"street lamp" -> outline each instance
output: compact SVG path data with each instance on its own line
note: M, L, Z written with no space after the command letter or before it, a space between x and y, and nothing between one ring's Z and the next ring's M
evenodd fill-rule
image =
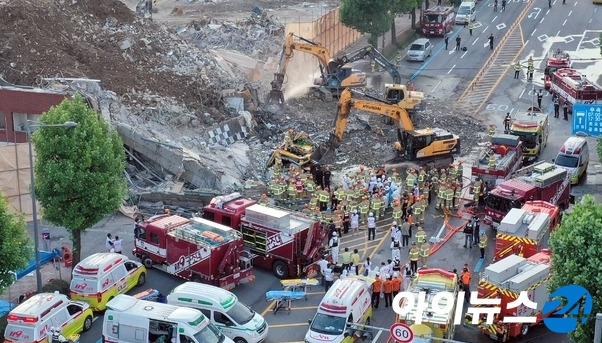
M35 188L32 142L32 133L31 128L60 127L76 127L78 124L74 122L70 121L60 124L31 124L32 120L27 120L27 133L29 152L30 174L30 182L32 203L33 217L34 241L34 247L36 270L36 275L37 291L39 294L42 290L42 279L40 270L41 266L39 248L38 243L39 245L37 214Z

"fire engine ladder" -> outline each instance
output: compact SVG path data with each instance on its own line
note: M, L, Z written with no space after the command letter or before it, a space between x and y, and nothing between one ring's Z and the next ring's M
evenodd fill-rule
M454 105L454 109L467 115L471 115L479 113L490 97L494 90L500 82L508 73L525 46L523 34L520 24L522 20L530 10L535 1L531 1L526 3L525 7L508 31L501 39L497 38L498 41L491 56L465 90ZM476 45L476 48L483 49L483 46ZM490 49L487 44L486 49Z
M541 164L546 162L544 161L539 161L537 162L532 164L526 167L519 169L514 173L512 174L512 178L514 178L522 176L527 175L533 172L535 168L536 167Z
M515 241L510 244L504 249L500 251L496 260L497 261L498 261L508 256L512 253L513 253L515 247L519 245L522 242L516 241ZM522 248L521 251L516 255L522 256Z
M225 268L228 263L231 262L231 257L233 254L236 248L236 243L235 245L234 242L229 245L224 257L218 266L218 271L219 275L224 275L225 273Z
M315 231L317 225L316 225L312 223L309 228L306 241L303 250L303 254L304 256L308 256L309 251L313 244Z

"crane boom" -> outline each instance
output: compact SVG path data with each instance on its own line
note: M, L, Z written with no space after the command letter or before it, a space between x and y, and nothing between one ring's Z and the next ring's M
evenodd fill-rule
M350 57L345 56L340 59L343 64L350 63L369 57L377 63L391 75L394 84L401 84L401 75L396 66L392 63L379 51L372 46L367 46L348 55L352 56Z

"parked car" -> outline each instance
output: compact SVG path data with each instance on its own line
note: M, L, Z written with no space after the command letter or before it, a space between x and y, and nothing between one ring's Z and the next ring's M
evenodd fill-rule
M429 58L432 54L432 50L433 46L429 39L421 38L414 41L410 46L407 53L407 61L425 61L428 56Z

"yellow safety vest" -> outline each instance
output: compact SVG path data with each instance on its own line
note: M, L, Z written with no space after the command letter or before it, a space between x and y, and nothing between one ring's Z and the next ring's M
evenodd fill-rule
M453 200L454 194L454 193L453 189L449 188L446 193L445 196L447 201L448 200Z
M422 172L418 175L418 181L420 182L424 182L426 177L426 173L424 171Z
M308 192L314 192L315 190L315 182L308 180L305 185Z
M413 174L409 174L406 179L406 185L409 187L413 187L414 183L414 181L416 178L417 177Z
M296 187L293 185L289 185L288 188L288 194L291 195L296 195Z
M392 208L394 209L393 210L392 215L393 219L400 219L402 215L402 210L400 206L396 206Z
M363 201L359 204L359 209L361 214L367 214L369 210L369 202Z
M336 198L338 201L342 201L344 199L346 192L344 189L340 189L336 191Z
M487 244L487 236L483 235L482 234L479 238L479 248L486 248Z
M409 255L411 261L418 261L420 256L419 255L419 249L415 247L411 249L410 248Z
M319 202L328 202L329 200L329 196L327 192L323 191L322 191L318 194L318 198Z
M427 236L425 231L418 231L416 234L416 240L420 242L426 241L426 238Z
M521 68L520 64L516 64L514 67L515 72L516 71L520 71L522 67Z
M425 245L427 244L423 245L422 245L420 249L420 255L423 257L428 257L429 255L430 249L430 245Z

